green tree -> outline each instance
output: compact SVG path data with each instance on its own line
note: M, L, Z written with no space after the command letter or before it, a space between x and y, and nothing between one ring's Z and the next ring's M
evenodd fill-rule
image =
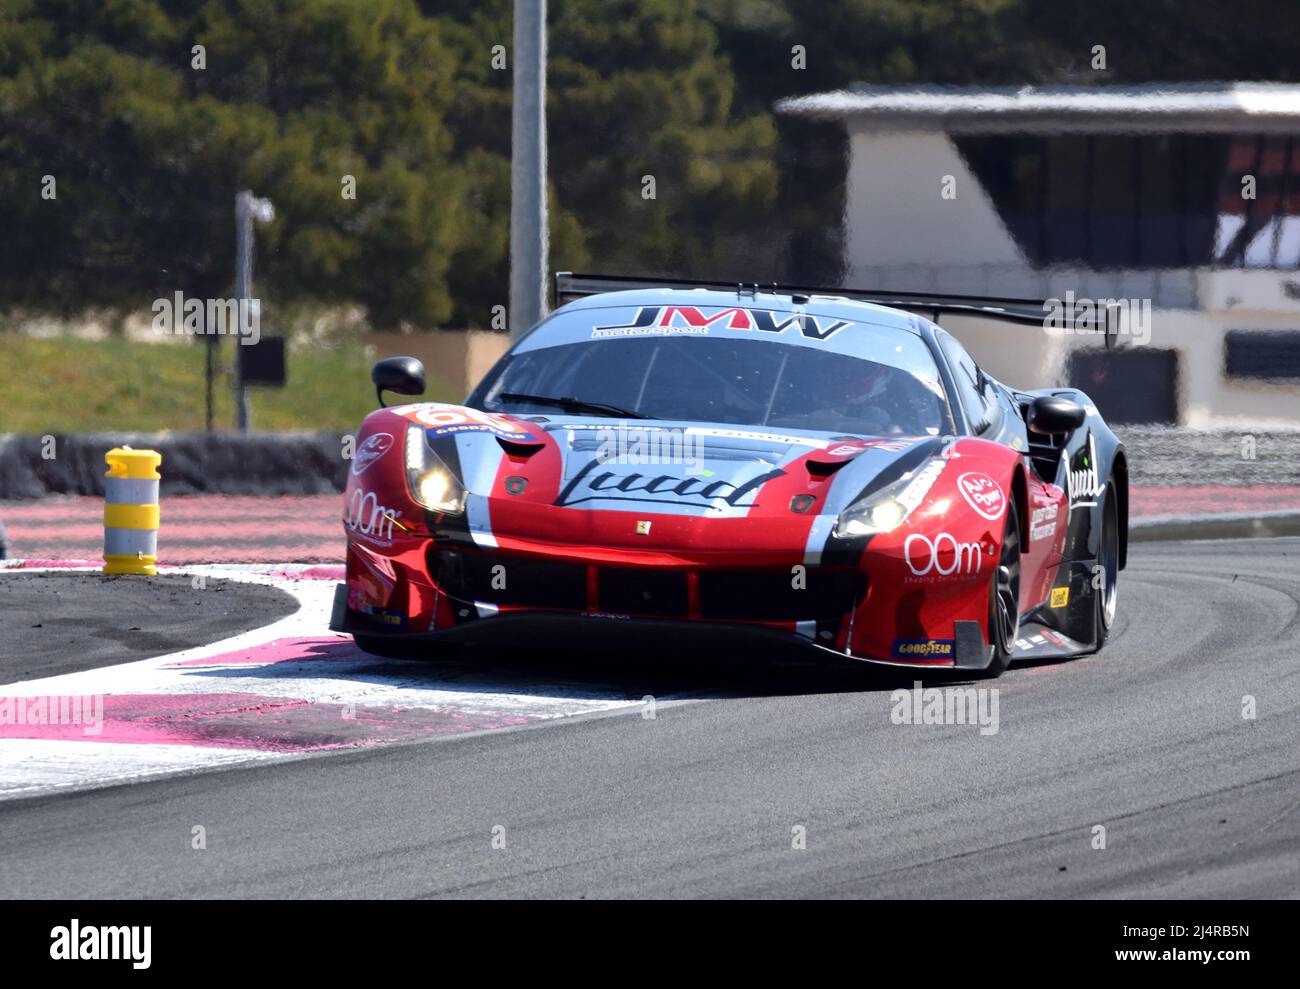
M7 303L73 311L92 305L139 309L176 290L203 297L229 293L233 275L233 195L246 186L276 202L277 220L259 233L258 292L277 301L362 302L375 325L486 324L494 307L508 301L511 2L448 0L420 6L413 0L201 0L14 0L0 28L0 191L11 208L11 233L0 245L0 289ZM776 187L775 133L767 107L737 113L734 80L713 25L699 17L695 0L552 0L549 91L552 258L557 266L582 268L594 257L610 270L745 274L745 254L761 239ZM57 199L41 199L43 175L55 176ZM493 66L493 45L506 46L507 67ZM355 179L356 199L342 197L344 175ZM654 199L644 198L644 175L654 177Z
M767 109L737 113L734 75L712 24L699 16L695 0L563 0L551 24L551 174L562 199L583 221L592 255L614 270L647 270L738 277L744 273L745 237L761 237L776 193L775 159L776 133ZM653 181L654 199L646 198L649 176Z
M1146 0L1142 4L1116 0L1094 0L1087 4L1068 4L1050 0L1024 0L1026 30L1044 50L1053 52L1051 67L1053 80L1087 83L1122 83L1240 81L1293 82L1300 78L1300 65L1295 54L1300 48L1300 12L1294 5L1267 0ZM1106 70L1101 72L1092 69L1092 48L1098 44L1106 48Z
M437 323L452 312L446 272L462 233L463 172L451 162L452 136L442 121L452 97L458 55L442 41L438 24L421 16L413 0L317 0L166 3L155 0L51 0L21 4L0 30L0 191L14 210L18 233L0 247L0 284L8 301L47 307L99 304L140 308L176 289L204 297L228 292L233 276L233 193L247 186L277 203L277 222L262 235L258 277L280 297L363 302L379 326L405 320ZM40 176L56 176L57 200L41 200ZM357 198L342 197L344 175L356 177ZM205 68L194 68L194 45L204 46Z
M765 237L776 188L775 133L768 107L737 112L734 78L713 26L700 17L696 0L550 0L548 30L548 175L551 187L550 254L553 267L580 270L593 258L603 271L743 276L752 244ZM457 259L455 277L470 298L498 297L508 275L508 237L512 21L512 0L428 0L423 9L445 22L462 55L462 72L448 117L470 169L478 236L469 239ZM498 44L506 49L508 70L492 69L492 48ZM644 198L645 175L654 177L654 199Z

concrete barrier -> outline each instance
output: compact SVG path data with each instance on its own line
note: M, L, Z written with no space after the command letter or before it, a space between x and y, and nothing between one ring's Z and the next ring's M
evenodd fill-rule
M337 492L344 488L349 462L342 457L344 433L333 431L254 433L121 433L54 436L52 451L43 437L0 433L0 500L37 498L52 494L103 495L102 458L106 450L123 445L159 450L168 465L162 494L219 493L253 495L283 495ZM1300 431L1199 430L1121 426L1116 430L1128 449L1132 483L1136 487L1188 487L1219 485L1244 488L1263 484L1300 485Z
M1116 426L1115 431L1127 448L1132 482L1138 486L1170 486L1221 485L1237 487L1269 484L1300 485L1300 430L1272 430L1232 429L1200 430L1147 426Z
M0 500L38 498L54 494L104 496L103 458L106 451L122 445L157 450L168 465L160 487L161 496L206 493L260 495L324 494L343 490L349 463L343 456L343 433L332 431L264 433L131 433L56 435L50 438L0 433Z
M1130 524L1130 542L1136 542L1300 536L1300 512L1290 511L1256 513L1221 513L1200 515L1158 516L1133 520Z

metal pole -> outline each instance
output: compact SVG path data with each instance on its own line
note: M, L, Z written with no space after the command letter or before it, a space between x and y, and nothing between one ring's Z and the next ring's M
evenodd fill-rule
M253 194L248 190L237 192L235 199L236 235L236 270L235 293L239 303L239 317L241 320L251 294L253 234L253 218L252 214ZM236 336L233 375L235 393L237 426L240 431L247 432L250 428L250 411L247 390L242 378L240 366L240 337Z
M214 427L214 377L215 369L214 365L217 337L210 334L205 338L205 423L207 432L212 432Z
M541 319L546 311L546 277L548 265L546 186L545 87L546 41L545 30L546 0L514 0L513 61L511 244L509 317L511 337L516 338Z

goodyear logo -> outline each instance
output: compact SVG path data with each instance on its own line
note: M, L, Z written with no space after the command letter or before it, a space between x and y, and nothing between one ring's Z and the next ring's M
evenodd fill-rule
M954 640L924 639L900 639L893 642L892 657L906 659L931 658L940 658L951 659L954 654Z
M401 612L374 606L366 606L363 611L373 620L381 624L397 628L405 627L407 616Z

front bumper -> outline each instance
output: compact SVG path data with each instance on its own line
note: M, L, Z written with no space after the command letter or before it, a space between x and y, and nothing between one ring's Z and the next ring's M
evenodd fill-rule
M917 670L917 665L854 655L846 649L818 642L812 622L792 635L790 628L746 622L725 622L586 613L519 610L486 612L491 616L422 632L405 630L357 613L348 608L348 586L342 583L336 587L330 624L331 631L416 644L423 642L508 647L541 643L550 648L597 649L619 655L650 652L678 654L685 641L698 648L717 650L750 649L774 658L805 659L821 657ZM977 622L958 622L955 627L956 655L951 668L970 671L985 670L993 655Z
M600 649L618 653L680 651L685 638L695 647L734 650L737 646L761 649L773 656L807 659L814 656L856 659L843 651L817 644L813 639L791 634L788 630L755 624L541 611L500 612L489 619L476 620L431 631L415 632L383 625L347 608L348 586L340 583L336 588L330 625L331 631L410 643L446 643L493 646L514 646L543 644L548 648Z

